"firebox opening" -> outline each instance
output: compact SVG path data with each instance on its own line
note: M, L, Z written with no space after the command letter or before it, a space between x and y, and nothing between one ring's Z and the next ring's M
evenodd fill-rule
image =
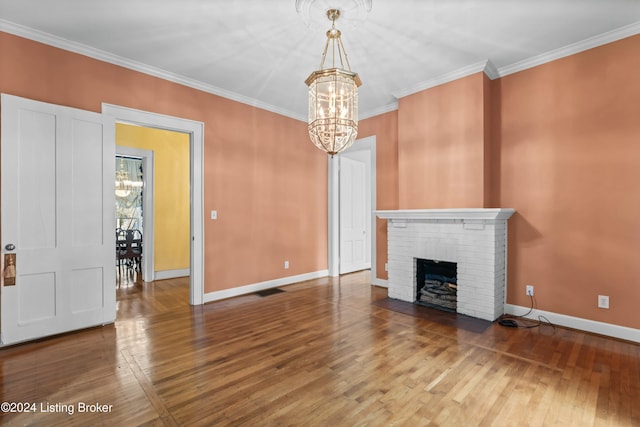
M453 262L431 260L416 258L416 304L422 305L452 312L457 312L457 264Z

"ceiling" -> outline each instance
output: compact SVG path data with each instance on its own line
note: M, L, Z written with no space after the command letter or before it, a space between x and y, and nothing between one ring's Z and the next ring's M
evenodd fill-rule
M459 77L483 70L493 79L640 32L640 0L373 0L370 12L358 7L364 0L301 0L304 13L298 14L294 0L0 0L0 30L26 37L165 78L305 121L307 110L307 88L304 81L313 70L318 69L330 22L323 13L327 8L336 7L343 10L343 16L337 21L352 70L358 72L363 82L359 94L361 119L395 109L398 98Z

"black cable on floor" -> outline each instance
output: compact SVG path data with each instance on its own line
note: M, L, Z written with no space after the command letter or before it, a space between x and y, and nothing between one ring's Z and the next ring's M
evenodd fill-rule
M520 315L503 314L503 315L499 317L498 322L501 326L513 328L521 328L525 329L538 328L542 326L552 326L554 334L556 329L555 325L550 322L549 319L542 315L538 315L538 323L534 325L523 325L519 323L516 319L524 318L533 312L535 304L535 301L533 295L528 295L530 296L531 304L528 312L524 314Z

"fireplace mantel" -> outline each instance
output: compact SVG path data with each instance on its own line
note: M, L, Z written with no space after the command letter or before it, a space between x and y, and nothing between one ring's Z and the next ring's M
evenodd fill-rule
M454 208L452 209L422 209L400 210L380 210L374 211L379 218L385 219L398 220L506 220L512 216L515 210L510 208Z

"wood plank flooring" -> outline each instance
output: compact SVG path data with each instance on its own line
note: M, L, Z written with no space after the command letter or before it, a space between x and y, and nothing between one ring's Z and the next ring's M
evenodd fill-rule
M195 307L188 306L188 284L184 278L118 288L118 318L114 324L0 350L0 401L37 403L37 412L1 414L0 424L55 426L79 425L298 426L635 426L640 425L640 345L560 328L512 329L493 324L479 333L386 309L372 302L386 298L386 289L370 286L368 271L333 279L325 278L282 287L285 292L264 297L248 295ZM78 412L82 403L112 405L107 413Z

